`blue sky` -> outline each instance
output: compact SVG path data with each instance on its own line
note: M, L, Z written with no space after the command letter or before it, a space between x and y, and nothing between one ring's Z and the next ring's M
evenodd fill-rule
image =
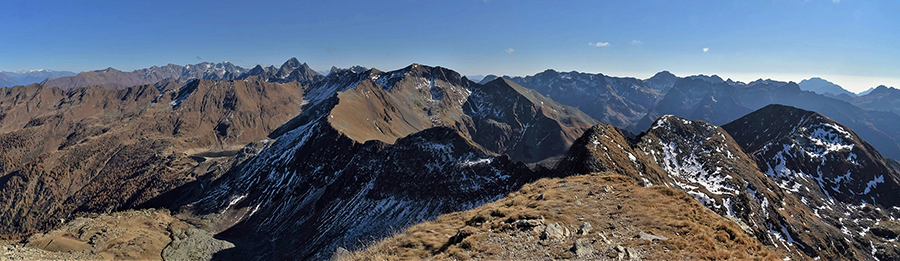
M448 1L407 0L393 1L183 1L31 1L7 0L0 2L0 70L47 69L81 71L112 67L126 71L157 65L229 61L241 66L280 64L294 56L318 70L355 65L391 70L415 63L443 66L468 74L530 75L550 68L646 78L663 69L679 75L712 74L748 81L761 77L796 81L814 76L823 77L856 92L881 84L900 87L900 18L900 1L806 0L686 1L531 1L494 0Z

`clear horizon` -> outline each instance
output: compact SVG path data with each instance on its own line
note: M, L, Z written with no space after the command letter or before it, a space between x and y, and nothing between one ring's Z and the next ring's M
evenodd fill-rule
M532 75L544 70L577 71L643 79L665 69L679 76L706 74L747 82L762 78L794 82L819 76L856 93L881 85L900 87L900 63L895 62L900 56L900 23L892 16L900 11L897 1L799 0L619 2L587 1L524 2L497 0L476 0L465 2L445 2L410 0L371 3L364 1L326 2L263 1L250 5L237 1L222 1L215 4L175 1L134 2L86 1L75 3L12 0L0 3L0 18L6 29L5 38L15 41L0 41L0 71L47 69L80 72L111 67L125 71L164 65L228 61L243 67L278 65L293 56L317 70L358 65L391 71L415 63L446 67L467 75Z

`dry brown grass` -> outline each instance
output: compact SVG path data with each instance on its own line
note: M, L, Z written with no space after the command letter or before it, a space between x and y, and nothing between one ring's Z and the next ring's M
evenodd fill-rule
M635 249L647 260L720 260L727 259L750 260L780 260L779 255L749 236L736 225L702 206L685 193L661 186L640 187L630 178L608 172L557 179L543 179L528 185L502 199L471 210L439 216L436 220L415 225L394 236L372 244L364 251L352 253L346 260L396 260L419 259L451 260L456 259L542 259L575 258L571 248L577 238L590 238L596 250L591 258L607 259L616 255L615 245ZM571 236L562 239L540 240L540 229L524 229L516 227L515 222L521 219L543 220L545 224L558 223L572 232ZM669 240L651 241L636 238L641 231L652 234L664 236ZM583 221L593 225L593 230L585 236L574 234Z

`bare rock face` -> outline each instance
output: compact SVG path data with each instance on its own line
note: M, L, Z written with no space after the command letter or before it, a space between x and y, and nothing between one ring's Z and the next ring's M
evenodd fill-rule
M581 226L579 228L577 232L578 235L586 235L590 233L593 228L589 222L583 222Z
M28 238L22 247L48 251L44 257L35 254L21 253L25 259L106 259L159 260L164 257L168 260L209 260L208 255L217 249L203 246L229 245L229 243L211 238L210 234L174 217L170 216L168 211L147 209L138 211L133 210L100 215L94 214L90 217L79 217L64 223L59 228L42 233L37 233ZM187 245L185 240L180 239L173 241L178 235L185 236L183 231L190 231L187 240L195 245ZM208 258L203 259L204 253ZM180 251L174 250L181 247ZM201 245L201 241L207 242Z
M185 231L181 230L173 231L172 242L162 250L162 255L164 260L212 260L213 254L223 250L233 248L235 245L227 241L215 239L213 233L208 231L194 228L191 228Z
M575 252L576 256L581 257L587 257L591 255L595 250L592 243L591 244L591 239L585 238L580 238L575 241L575 242L572 248L573 252Z

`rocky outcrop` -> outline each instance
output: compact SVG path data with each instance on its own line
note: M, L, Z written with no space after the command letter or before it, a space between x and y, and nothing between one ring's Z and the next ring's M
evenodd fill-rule
M232 243L227 241L215 239L212 233L205 230L193 228L189 228L186 230L176 229L171 232L172 241L162 251L162 256L164 260L212 260L213 254L234 247Z

